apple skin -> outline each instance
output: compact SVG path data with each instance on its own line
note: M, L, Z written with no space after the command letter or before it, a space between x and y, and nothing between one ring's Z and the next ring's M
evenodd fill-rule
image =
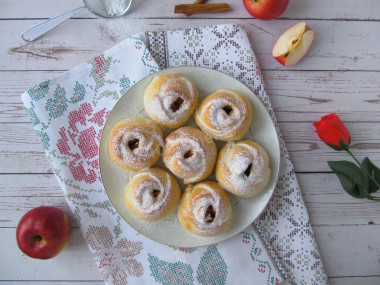
M30 257L38 259L49 259L57 255L68 245L71 234L71 229L67 215L60 208L49 206L41 206L28 211L20 220L17 228L16 235L17 242L21 251Z
M286 9L290 1L291 0L243 0L244 5L247 11L254 17L261 20L270 20L278 17L283 14L283 13Z

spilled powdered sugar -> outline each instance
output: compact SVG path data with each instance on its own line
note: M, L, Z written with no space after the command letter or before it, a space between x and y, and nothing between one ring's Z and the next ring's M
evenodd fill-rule
M98 19L97 22L99 26L97 33L98 38L108 38L117 43L129 37L138 33L145 32L140 28L144 25L141 19L127 18L124 17L119 19Z

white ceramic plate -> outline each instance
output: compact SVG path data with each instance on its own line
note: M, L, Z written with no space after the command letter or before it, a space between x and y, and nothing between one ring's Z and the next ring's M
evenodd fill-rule
M192 67L180 67L163 70L147 77L136 84L126 92L115 105L105 124L100 143L99 155L101 176L105 189L110 200L120 215L131 226L140 233L153 240L166 245L181 247L195 247L208 245L223 241L242 231L256 219L265 208L271 197L275 187L278 175L280 162L280 151L278 137L273 123L264 106L253 92L237 80L221 72L206 68ZM107 147L111 129L118 121L131 117L149 117L144 109L143 96L144 91L154 76L167 73L181 73L191 79L197 85L200 101L206 96L218 89L233 89L245 94L252 104L253 112L253 118L249 130L243 139L248 139L256 141L266 149L270 159L271 177L267 186L261 193L251 199L242 199L229 195L232 203L234 216L230 228L225 232L215 237L199 237L185 230L179 222L175 213L160 221L154 222L147 222L141 221L133 216L124 204L124 189L133 174L119 168L109 158ZM160 158L156 166L166 168ZM187 125L195 125L194 120L190 119ZM184 191L184 186L181 179L177 179ZM171 130L163 129L165 137ZM225 144L221 142L216 142L219 148ZM213 175L206 180L214 180Z

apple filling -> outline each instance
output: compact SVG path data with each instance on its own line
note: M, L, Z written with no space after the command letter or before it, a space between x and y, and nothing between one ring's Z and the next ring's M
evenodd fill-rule
M244 175L247 177L249 177L250 173L251 173L252 163L250 163L247 168L244 172Z
M193 154L194 153L190 150L189 150L184 154L183 158L184 156L184 159L190 158Z
M206 224L207 223L212 223L214 221L216 214L214 208L210 205L207 209L205 215Z
M179 97L175 100L177 101L174 101L170 107L170 109L174 112L178 111L181 108L182 104L184 101L182 98Z
M157 189L153 189L152 193L151 193L153 198L157 198L161 191Z
M229 105L227 105L222 108L228 116L230 115L233 110L231 106Z
M137 139L133 139L135 140L130 140L128 143L128 147L133 151L134 149L138 148L139 144L139 140Z

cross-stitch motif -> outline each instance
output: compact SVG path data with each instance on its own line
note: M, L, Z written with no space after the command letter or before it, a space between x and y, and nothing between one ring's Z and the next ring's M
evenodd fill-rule
M214 285L225 284L228 272L227 266L223 258L219 252L216 245L213 245L208 247L207 251L201 259L197 272L197 279L201 285Z
M163 261L152 255L148 254L148 260L150 264L150 269L155 280L161 284L184 285L192 285L194 280L192 275L193 271L190 265L181 262L171 263Z
M28 95L30 96L32 100L37 101L43 98L48 94L49 90L49 85L50 81L48 80L46 81L44 81L37 85L27 90Z
M65 127L61 127L59 131L59 137L57 144L57 148L62 155L66 155L69 168L75 180L80 181L84 180L85 182L90 184L95 182L99 177L98 171L99 167L98 154L98 146L100 142L101 130L100 128L95 128L93 124L98 125L99 127L104 125L106 118L109 113L105 108L95 113L94 114L92 106L88 103L83 103L78 110L74 110L68 114L69 125L67 129Z
M257 245L257 238L252 233L244 232L243 233L243 239L242 241L243 243L251 246L250 255L253 261L257 262L258 264L257 270L261 273L267 275L266 282L267 280L267 284L272 284L276 285L280 283L280 279L274 276L273 273L272 263L267 260L265 260L261 257L263 250L264 249Z
M94 256L98 263L99 268L103 269L104 279L107 280L111 280L116 284L128 284L127 280L129 276L141 276L144 270L143 266L134 257L140 253L143 247L141 242L132 242L124 238L115 241L111 233L108 228L104 226L98 227L94 226L90 226L87 231L85 237L87 241L94 251Z

